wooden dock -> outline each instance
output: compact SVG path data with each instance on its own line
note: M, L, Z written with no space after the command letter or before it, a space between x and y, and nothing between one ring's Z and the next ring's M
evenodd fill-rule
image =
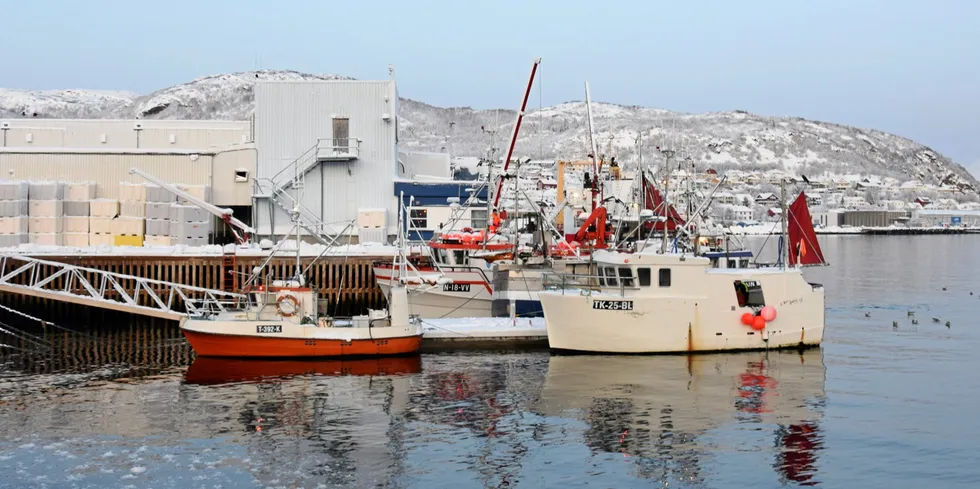
M45 255L43 259L105 271L204 288L231 291L238 288L254 267L261 265L265 257L256 255L248 256L119 256L109 255L87 256L67 256ZM376 257L359 256L355 257L322 257L307 272L307 282L318 290L321 313L336 315L365 314L368 308L377 309L385 307L386 301L375 279L372 264ZM35 297L12 294L0 294L9 306L52 307L65 311L73 305ZM267 270L274 279L288 279L295 273L296 258L284 257L271 260ZM300 262L303 270L313 261L314 257L303 257ZM51 286L60 287L64 285L58 278ZM0 269L0 274L6 274L12 270ZM40 273L46 273L42 265Z

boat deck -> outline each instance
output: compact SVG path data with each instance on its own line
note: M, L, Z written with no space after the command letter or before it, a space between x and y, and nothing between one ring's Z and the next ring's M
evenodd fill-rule
M484 348L491 345L501 347L507 346L548 347L546 326L543 318L446 318L444 319L423 319L423 349L454 347L475 347Z

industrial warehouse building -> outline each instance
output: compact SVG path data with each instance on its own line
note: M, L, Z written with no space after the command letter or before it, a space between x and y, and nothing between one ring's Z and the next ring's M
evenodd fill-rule
M143 178L128 173L133 166L171 184L210 185L210 203L233 209L237 217L252 224L261 236L280 236L292 230L292 222L284 209L296 209L323 234L344 233L381 242L396 233L398 197L430 206L447 205L446 197L462 197L473 182L452 182L449 155L398 151L397 91L394 79L379 81L259 81L255 89L255 113L252 121L98 120L18 119L0 120L0 180L56 180L70 182L95 181L97 198L119 198L120 182L143 183ZM435 216L424 228L434 231L441 219Z

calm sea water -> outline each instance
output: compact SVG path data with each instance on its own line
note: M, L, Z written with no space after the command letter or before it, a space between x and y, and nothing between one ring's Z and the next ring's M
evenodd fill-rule
M101 487L218 488L279 487L510 487L736 487L757 488L804 485L831 487L980 487L979 416L980 279L980 238L972 236L939 237L820 237L831 267L806 270L810 279L827 285L827 332L823 348L809 351L675 356L561 356L542 351L427 354L417 357L349 362L260 362L196 359L173 327L86 325L84 334L52 333L47 336L57 354L48 358L6 356L0 380L0 487L96 488Z

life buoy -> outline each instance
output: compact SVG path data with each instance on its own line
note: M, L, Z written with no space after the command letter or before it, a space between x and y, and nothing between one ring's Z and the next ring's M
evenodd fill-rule
M299 303L295 296L291 295L283 295L278 297L276 302L277 306L277 310L280 315L284 317L290 317L295 315L299 310ZM289 304L285 306L285 308L283 304Z

